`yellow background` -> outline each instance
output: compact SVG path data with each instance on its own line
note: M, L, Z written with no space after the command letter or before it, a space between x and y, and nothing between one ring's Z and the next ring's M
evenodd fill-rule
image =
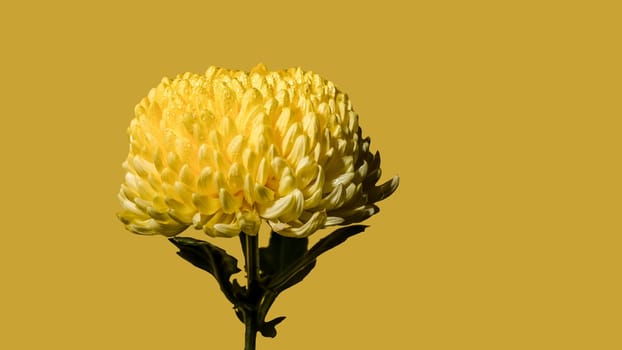
M394 196L381 203L381 213L369 220L370 230L322 257L312 275L279 298L270 315L287 315L275 339L260 338L257 349L622 349L621 256L621 131L620 9L607 2L440 2L418 3L383 1L369 5L328 1L268 3L155 1L104 3L54 1L0 6L1 162L0 349L242 349L243 328L211 277L178 258L172 245L161 237L140 237L126 232L114 215L120 206L116 197L123 175L121 164L129 150L126 131L136 103L163 77L187 71L202 73L210 65L247 70L260 61L274 70L298 65L321 74L349 93L373 148L382 150L384 178L399 173L402 184ZM217 242L234 247L237 240Z

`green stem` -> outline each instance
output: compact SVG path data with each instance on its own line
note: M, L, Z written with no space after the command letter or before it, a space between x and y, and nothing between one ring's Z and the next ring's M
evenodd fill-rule
M256 337L258 329L258 314L257 305L261 297L261 289L258 284L259 268L259 258L258 237L249 235L242 233L244 236L244 243L246 264L245 265L247 276L247 289L250 302L250 307L244 310L245 314L245 350L256 350Z
M257 283L259 272L259 258L258 237L249 235L243 234L245 239L245 249L246 269L249 289L252 287L257 287Z
M257 322L257 314L256 310L248 310L245 321L245 350L255 350L256 348Z

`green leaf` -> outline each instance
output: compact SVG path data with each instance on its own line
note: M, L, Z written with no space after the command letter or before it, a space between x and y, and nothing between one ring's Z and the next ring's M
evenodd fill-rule
M195 266L212 274L216 279L226 297L235 305L239 305L241 303L239 294L241 288L235 280L235 287L230 281L231 275L241 271L237 266L237 259L229 254L224 250L208 242L188 237L175 237L168 240L179 248L178 255Z
M239 308L234 306L234 311L238 319L244 324L245 322L245 315L243 311Z
M362 232L369 226L365 225L350 225L352 226L343 227L336 230L316 243L309 251L305 257L311 258L315 259L321 254L328 250L329 250L346 241L350 237Z
M353 225L338 229L333 232L319 241L309 250L286 269L281 271L272 278L267 287L268 289L279 292L301 281L311 270L315 266L317 257L323 253L335 247L344 242L350 237L364 231L369 226L363 225Z
M259 248L261 276L271 276L280 272L287 268L295 261L307 252L308 242L308 238L295 238L282 236L272 231L268 247Z
M216 271L221 272L228 277L235 273L241 271L237 265L237 259L229 254L224 250L208 242L188 237L176 237L168 239L181 250L177 254L194 265L214 275Z
M239 300L246 300L248 295L247 290L245 287L241 286L237 280L238 279L233 279L231 286L232 293L238 301Z
M311 271L316 265L316 258L309 263L304 266L304 267L294 274L280 285L278 289L279 292L289 288L294 285L302 281Z
M261 334L265 337L269 337L273 338L277 335L276 326L277 325L283 321L286 317L284 316L280 316L270 321L262 323L259 327L258 331L259 330Z

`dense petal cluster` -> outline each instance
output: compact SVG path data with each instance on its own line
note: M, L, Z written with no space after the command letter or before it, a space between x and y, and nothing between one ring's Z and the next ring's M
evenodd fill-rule
M135 107L135 117L129 126L130 150L124 166L126 173L119 195L123 210L117 215L130 231L141 234L158 234L174 236L192 225L212 236L235 236L242 232L255 235L264 219L276 233L291 237L305 237L324 227L359 222L376 213L379 209L374 203L387 197L398 187L398 176L379 186L375 186L381 175L379 152L370 153L370 138L363 138L358 120L347 95L337 89L332 82L323 79L315 73L294 69L272 72L259 64L249 72L210 67L204 75L185 73L172 80L165 78Z

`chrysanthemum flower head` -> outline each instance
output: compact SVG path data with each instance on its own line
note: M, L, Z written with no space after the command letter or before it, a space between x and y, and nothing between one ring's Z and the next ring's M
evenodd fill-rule
M399 182L398 176L379 186L375 186L381 175L379 152L370 153L370 138L363 138L357 115L347 95L337 89L333 83L312 72L304 72L299 68L272 72L259 64L249 72L210 67L204 75L186 73L171 80L166 78L135 107L135 117L129 126L130 150L124 165L126 173L119 195L123 209L118 215L129 231L141 234L160 234L173 237L192 225L212 236L235 236L243 232L250 235L257 234L262 221L267 221L274 232L291 237L305 237L324 227L361 222L379 211L375 203L395 192Z

